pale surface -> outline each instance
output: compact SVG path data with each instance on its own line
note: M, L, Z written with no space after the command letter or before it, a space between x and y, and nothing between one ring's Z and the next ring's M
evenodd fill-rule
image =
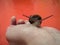
M10 45L60 45L60 33L57 29L49 27L38 28L34 26L33 26L30 24L21 24L23 25L19 24L21 25L12 26L12 25L8 27L6 34L7 39ZM23 43L25 44L22 44Z

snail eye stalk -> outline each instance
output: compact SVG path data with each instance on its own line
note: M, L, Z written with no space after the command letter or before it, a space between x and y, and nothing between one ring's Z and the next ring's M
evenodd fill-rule
M54 15L50 15L50 16L43 18L42 21L43 21L53 16Z
M50 15L50 16L43 18L42 21L43 21L53 16L54 15ZM28 18L31 18L25 15L22 15Z
M29 17L23 14L23 16L27 17L28 19Z

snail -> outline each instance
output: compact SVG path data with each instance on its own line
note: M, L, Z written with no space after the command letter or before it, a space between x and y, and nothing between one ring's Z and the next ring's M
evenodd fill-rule
M24 16L28 18L29 18L30 25L31 24L32 24L38 27L41 27L42 21L43 21L53 16L54 15L51 15L42 19L42 17L40 15L36 14L30 16L29 17L25 15L22 16Z

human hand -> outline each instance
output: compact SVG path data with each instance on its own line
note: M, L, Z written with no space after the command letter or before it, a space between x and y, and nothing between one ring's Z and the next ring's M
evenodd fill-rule
M11 22L10 26L8 26L6 34L6 37L10 45L56 45L56 41L54 37L44 28L40 27L42 28L39 28L29 23L28 21L20 20L17 22L15 17L12 17L11 20ZM49 29L48 28L48 30L49 30ZM54 30L54 29L53 28L53 30Z

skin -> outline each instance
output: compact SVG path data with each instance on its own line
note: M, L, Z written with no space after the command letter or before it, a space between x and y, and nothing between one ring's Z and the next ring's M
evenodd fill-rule
M39 28L31 24L27 21L19 20L19 22L18 20L16 24L16 19L17 18L13 17L12 16L11 21L10 27L9 25L6 32L6 38L9 44L10 45L60 45L59 41L60 43L60 31L57 30L57 29L49 27L43 27Z

